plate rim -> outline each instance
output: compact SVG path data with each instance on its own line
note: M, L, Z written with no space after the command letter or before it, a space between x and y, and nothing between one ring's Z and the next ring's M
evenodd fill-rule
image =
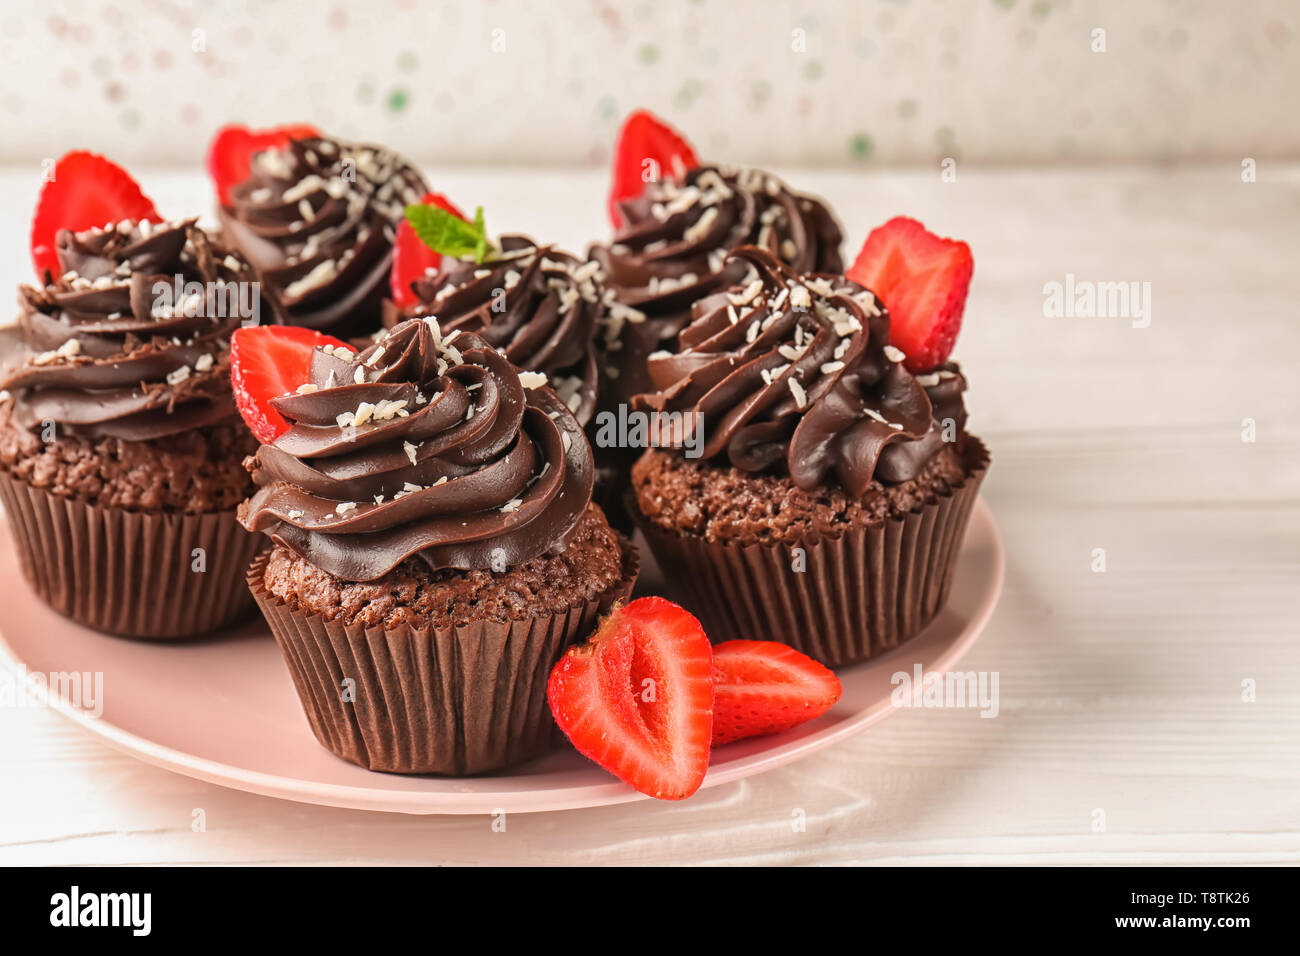
M222 787L281 800L346 809L414 815L482 815L497 811L482 809L484 794L459 791L387 790L344 784L325 783L241 768L164 745L85 713L56 695L45 700L48 707L117 750L153 766ZM699 790L729 783L780 767L856 734L891 715L897 707L871 705L819 733L780 743L740 760L709 769ZM970 620L956 640L935 661L930 669L947 670L962 658L987 627L999 601L1005 578L1005 547L993 512L983 496L978 496L966 532L977 519L985 524L992 546L991 586L982 594ZM549 812L618 804L652 799L611 776L606 783L571 786L546 791L545 805L509 807L511 800L526 797L530 791L499 795L502 811L509 813ZM12 670L25 665L0 629L0 662ZM471 796L479 799L472 808L465 801Z

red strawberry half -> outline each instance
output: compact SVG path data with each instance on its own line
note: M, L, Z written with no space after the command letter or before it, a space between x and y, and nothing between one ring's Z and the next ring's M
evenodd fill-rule
M588 642L567 651L550 674L547 697L557 723L580 752L642 793L662 799L684 799L699 790L708 766L712 712L711 647L698 621L682 608L660 597L645 597L613 610Z
M890 313L890 343L906 354L905 366L914 373L930 371L946 361L955 344L973 271L973 260L966 242L943 238L929 232L918 220L897 216L871 232L847 276L877 294Z
M698 166L699 162L693 148L681 135L649 111L637 110L629 115L622 126L615 149L611 188L608 201L609 218L616 229L623 225L619 206L620 202L642 195L647 183L647 160L654 160L657 178L678 176L685 171Z
M292 124L260 130L251 130L242 125L232 124L220 128L210 143L207 156L208 171L217 191L219 201L223 206L230 204L230 189L250 176L252 155L270 148L283 148L292 139L320 137L320 131L310 124Z
M408 220L404 219L398 225L395 238L393 261L390 276L390 289L394 303L403 309L418 304L418 300L411 288L411 283L423 276L428 269L437 269L440 265L442 256L421 241ZM428 193L421 200L422 204L436 206L468 222L467 217L442 194Z
M52 177L45 182L39 197L32 227L31 244L33 259L39 277L43 280L47 270L56 277L62 273L55 246L55 238L59 229L69 229L75 232L100 227L121 220L139 220L161 221L152 201L144 195L137 183L125 170L101 156L87 151L71 151L55 163Z
M714 715L712 743L716 746L748 737L778 733L820 716L839 700L842 690L840 682L833 672L813 659L780 642L733 640L716 645L713 649Z
M339 339L309 329L290 326L251 326L237 329L231 337L230 366L233 393L241 416L260 443L269 443L289 428L288 422L270 406L271 399L290 393L308 381L313 349L322 345L350 347Z

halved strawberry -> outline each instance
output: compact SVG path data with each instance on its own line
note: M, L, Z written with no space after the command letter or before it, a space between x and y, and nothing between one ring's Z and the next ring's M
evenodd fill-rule
M608 200L608 210L613 227L618 228L623 224L618 203L641 195L647 183L647 160L653 160L658 177L675 177L700 164L694 150L683 136L647 110L637 110L630 114L623 123L614 153L611 189Z
M714 713L712 744L717 746L748 737L778 733L820 716L839 700L842 690L840 682L833 672L813 659L780 642L733 640L718 644L713 649Z
M660 597L645 597L613 610L586 644L569 649L553 669L548 684L548 700L557 723L580 752L640 792L662 799L683 799L698 791L708 766L712 712L711 647L698 621L682 608Z
M230 189L248 178L251 172L251 159L255 153L271 148L283 148L292 139L320 137L319 129L309 124L291 124L254 131L240 124L230 124L219 129L209 144L206 167L217 191L219 202L224 206L230 203Z
M390 288L393 301L398 306L403 308L419 304L411 288L411 283L425 274L427 269L438 269L442 256L424 243L415 232L409 221L403 219L398 225L395 238L393 260L390 275ZM422 204L436 206L468 222L468 218L449 200L443 195L430 192L421 199Z
M906 354L905 366L914 373L930 371L948 359L956 340L973 271L972 253L965 242L943 238L928 232L920 222L906 217L895 217L870 233L847 276L877 294L890 313L890 343Z
M313 348L323 345L348 346L341 340L310 329L290 326L251 326L235 329L230 342L230 366L232 389L241 416L260 443L269 443L289 428L288 422L270 406L271 399L294 391L308 381Z
M82 230L101 227L113 222L124 220L162 222L150 198L144 195L138 184L125 170L101 156L87 151L71 151L56 162L51 177L44 183L39 196L31 232L31 249L38 276L43 282L46 270L56 277L62 273L55 246L55 236L59 229Z

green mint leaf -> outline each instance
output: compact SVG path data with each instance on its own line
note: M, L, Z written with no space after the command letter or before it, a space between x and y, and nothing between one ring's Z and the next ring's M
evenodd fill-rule
M479 224L471 224L444 210L434 206L414 204L406 207L406 218L422 242L435 252L456 257L474 255L479 262L480 249L486 241Z

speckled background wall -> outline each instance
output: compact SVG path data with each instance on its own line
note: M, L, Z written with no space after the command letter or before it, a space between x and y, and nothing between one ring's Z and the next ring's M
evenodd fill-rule
M67 0L61 3L6 2L0 10L0 161L30 161L86 145L133 164L198 161L210 132L221 123L309 120L336 134L385 142L423 161L449 163L604 163L620 116L643 104L674 120L707 156L757 163L930 163L946 156L984 162L1300 156L1300 4L1283 0L1140 2L1133 0L888 0L861 2L695 0L530 2L526 0L311 2L287 0Z

